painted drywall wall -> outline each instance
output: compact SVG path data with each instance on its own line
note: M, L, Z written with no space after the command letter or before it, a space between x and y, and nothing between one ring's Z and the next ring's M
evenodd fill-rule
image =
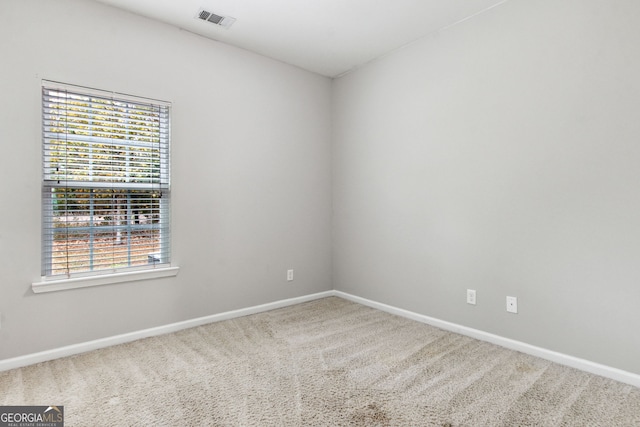
M156 22L91 1L35 1L3 0L0 4L0 147L1 200L0 209L0 359L8 358L231 310L331 289L330 226L330 80L320 76ZM164 100L172 102L172 197L173 263L181 268L177 277L34 295L30 284L40 278L41 96L41 78ZM295 281L286 282L286 269L295 269Z
M640 3L627 0L512 0L481 15L427 37L333 82L333 120L334 286L338 290L635 373L640 373L640 336L634 330L640 323L640 190L640 58L638 54ZM505 296L518 297L519 314L508 314L505 308ZM477 290L477 306L465 303L467 288Z

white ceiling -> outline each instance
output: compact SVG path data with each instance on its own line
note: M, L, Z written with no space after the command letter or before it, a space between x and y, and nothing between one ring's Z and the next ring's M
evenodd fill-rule
M101 2L176 26L197 34L251 51L330 77L338 76L417 39L502 3L508 0L96 0ZM230 16L238 20L228 29L195 18L201 8L219 15Z

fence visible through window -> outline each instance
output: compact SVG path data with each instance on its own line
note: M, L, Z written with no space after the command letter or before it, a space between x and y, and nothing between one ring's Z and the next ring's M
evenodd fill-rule
M53 221L52 275L106 269L114 269L160 262L162 252L159 226L162 211L161 194L152 191L132 190L111 190L97 191L85 189L52 189Z

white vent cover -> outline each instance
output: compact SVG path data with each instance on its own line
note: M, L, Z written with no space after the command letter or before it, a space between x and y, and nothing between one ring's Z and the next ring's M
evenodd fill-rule
M235 18L227 16L221 16L205 10L201 8L196 16L196 18L218 25L225 28L229 28L236 20Z

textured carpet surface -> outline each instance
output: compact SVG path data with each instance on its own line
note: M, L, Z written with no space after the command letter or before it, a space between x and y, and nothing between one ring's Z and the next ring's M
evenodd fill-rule
M221 322L0 373L0 405L64 405L66 426L505 426L640 426L640 389L359 305L333 297L276 310Z

